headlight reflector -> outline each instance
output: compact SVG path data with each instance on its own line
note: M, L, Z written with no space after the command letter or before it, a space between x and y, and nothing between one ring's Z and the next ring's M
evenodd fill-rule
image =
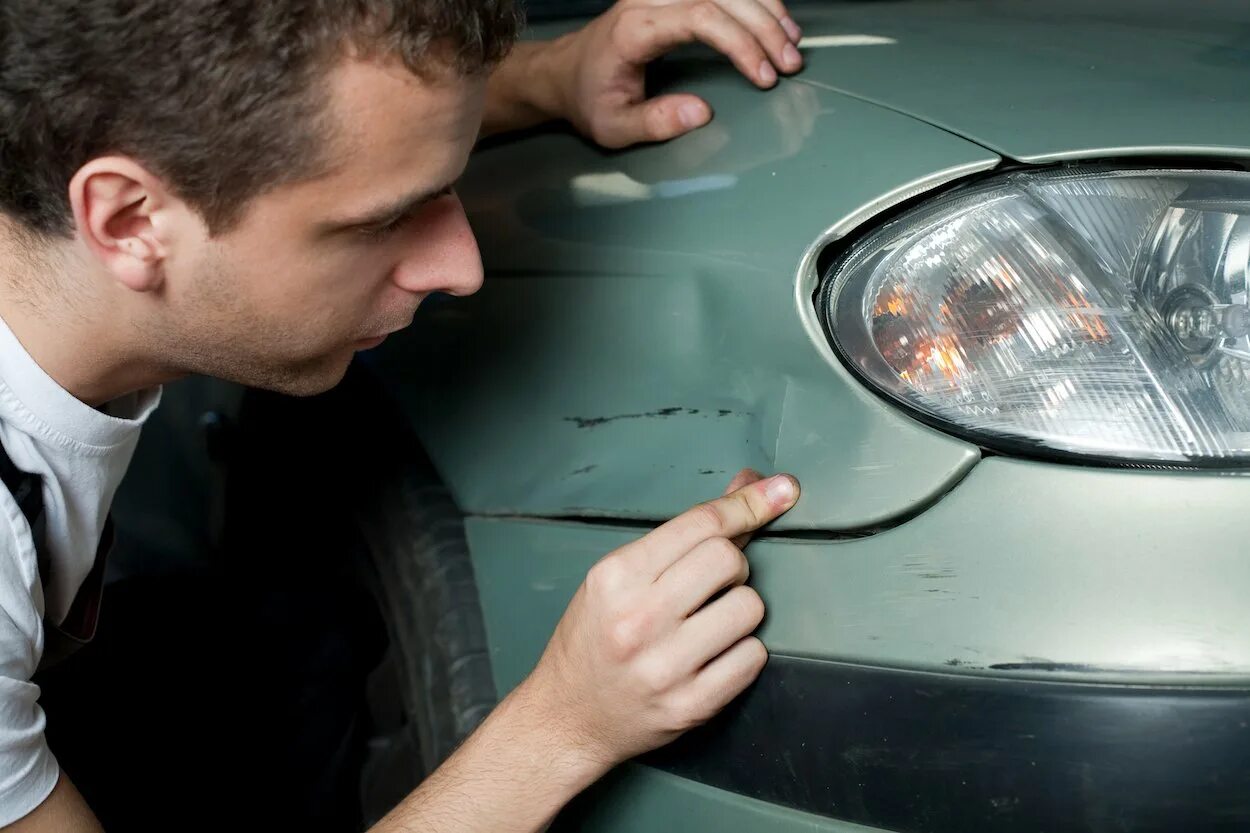
M953 192L910 211L850 248L834 265L822 284L821 305L827 331L846 360L874 385L931 420L988 445L1024 446L1124 460L1212 463L1250 460L1250 174L1224 172L1073 170L1013 173Z

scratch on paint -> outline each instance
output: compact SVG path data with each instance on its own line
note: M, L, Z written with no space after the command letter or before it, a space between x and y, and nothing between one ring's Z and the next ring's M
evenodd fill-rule
M696 415L701 412L697 409L674 407L669 407L650 412L601 417L564 417L563 421L572 422L576 424L578 428L594 428L615 421L627 419L660 418L673 416L681 414Z

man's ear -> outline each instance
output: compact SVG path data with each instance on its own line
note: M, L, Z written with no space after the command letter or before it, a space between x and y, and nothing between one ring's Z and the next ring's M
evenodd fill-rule
M154 291L162 285L168 242L165 226L169 209L181 201L172 195L163 181L134 160L120 156L94 158L78 170L70 182L69 195L77 233L93 255L121 284L134 291Z

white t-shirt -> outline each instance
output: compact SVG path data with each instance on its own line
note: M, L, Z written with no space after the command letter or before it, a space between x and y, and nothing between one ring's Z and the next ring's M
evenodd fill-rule
M42 476L50 582L45 599L29 524L8 490L0 486L0 828L25 816L41 804L54 787L60 772L43 736L45 717L38 703L39 688L30 681L39 664L45 645L44 617L59 625L66 617L77 592L92 567L110 504L132 457L143 423L160 401L160 388L129 395L96 410L73 397L40 368L5 324L0 319L0 441L18 469Z

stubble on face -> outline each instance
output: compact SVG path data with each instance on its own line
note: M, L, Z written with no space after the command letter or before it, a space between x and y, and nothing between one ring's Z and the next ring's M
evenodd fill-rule
M210 249L195 267L195 277L175 319L165 319L159 336L171 365L184 373L200 374L294 396L307 396L325 392L343 379L354 351L347 344L335 349L311 343L315 328L275 319L248 303L234 289L243 278L240 270L216 250Z

